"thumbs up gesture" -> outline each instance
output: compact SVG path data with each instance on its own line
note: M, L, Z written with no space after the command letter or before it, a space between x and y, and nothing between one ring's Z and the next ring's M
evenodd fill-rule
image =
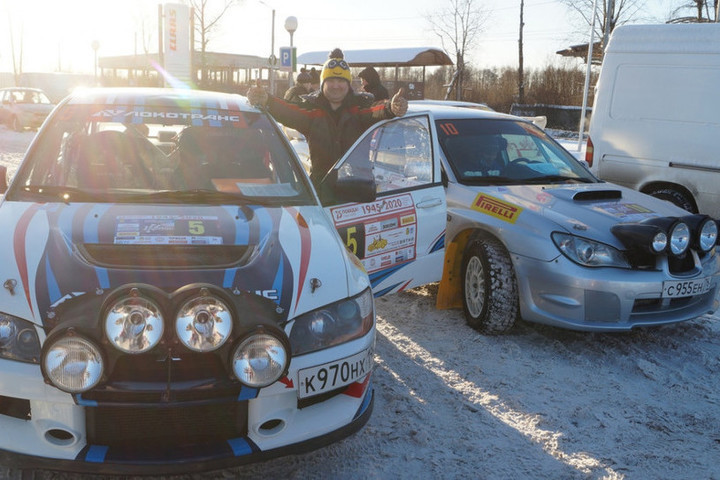
M404 115L407 111L408 107L408 102L404 95L404 89L402 88L392 97L390 106L392 111L394 115L399 117Z

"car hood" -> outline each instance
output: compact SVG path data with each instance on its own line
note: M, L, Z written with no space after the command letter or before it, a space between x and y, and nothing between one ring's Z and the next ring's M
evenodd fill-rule
M552 231L561 230L614 245L618 248L622 248L622 244L610 231L611 227L619 223L638 222L651 217L689 215L687 212L670 203L621 186L605 183L560 185L555 186L537 185L507 186L473 189L472 209L495 218L500 226L510 223L530 234L546 238ZM518 249L526 242L518 240Z
M319 206L273 208L237 206L46 204L5 201L0 208L0 225L15 225L0 232L0 247L7 257L0 269L0 277L10 295L1 310L52 328L58 323L59 313L70 304L101 305L115 291L139 284L169 297L192 286L204 285L222 292L242 309L243 303L276 312L278 322L348 296L348 262L328 268L327 258L347 259L347 255L329 221Z

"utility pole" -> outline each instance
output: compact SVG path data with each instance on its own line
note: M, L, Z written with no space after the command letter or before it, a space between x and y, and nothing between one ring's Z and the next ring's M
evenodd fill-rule
M519 37L518 45L519 51L519 59L518 82L518 104L524 104L524 78L523 55L523 39L524 17L524 0L520 0L520 14Z

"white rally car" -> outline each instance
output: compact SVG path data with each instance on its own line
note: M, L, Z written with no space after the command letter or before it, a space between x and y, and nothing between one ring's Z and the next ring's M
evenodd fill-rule
M182 90L146 89L96 89L73 94L56 109L34 140L0 205L0 387L0 463L19 475L25 467L118 474L183 473L215 469L313 449L353 433L369 419L373 402L372 374L375 336L375 315L368 274L340 240L296 156L276 124L238 95ZM347 190L338 182L338 194Z
M487 334L507 332L518 319L586 331L620 331L693 319L717 310L720 267L717 220L704 215L693 215L667 202L597 179L567 151L533 123L517 117L475 109L413 103L405 117L389 120L370 129L326 178L325 182L353 177L358 185L363 177L376 184L377 198L373 203L341 204L330 207L333 220L347 246L360 258L369 273L376 297L439 280L438 308L463 307L468 324ZM323 203L340 203L329 197Z

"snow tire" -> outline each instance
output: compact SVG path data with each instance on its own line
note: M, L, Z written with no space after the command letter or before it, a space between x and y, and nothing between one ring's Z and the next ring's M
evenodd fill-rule
M469 241L464 253L462 262L463 308L468 325L487 336L505 333L513 327L518 317L519 308L518 291L511 259L503 244L493 237L475 236Z
M692 213L697 213L697 209L691 196L677 189L670 187L656 187L649 190L645 193L657 198L668 201Z

